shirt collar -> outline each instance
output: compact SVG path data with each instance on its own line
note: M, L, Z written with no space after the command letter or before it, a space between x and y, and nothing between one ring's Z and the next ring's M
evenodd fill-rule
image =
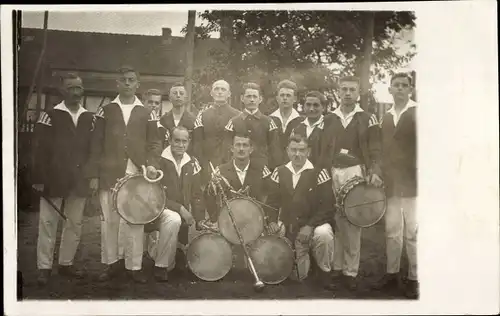
M168 146L168 147L164 149L161 155L164 158L171 161L172 162L177 166L177 163L174 157L173 156L171 149L171 146ZM180 166L181 168L191 160L191 157L186 153L185 152L181 160Z
M243 113L244 117L248 117L246 116L252 115L258 118L260 118L262 114L261 113L259 110L260 109L256 109L253 113L250 113L248 110L244 109L242 113Z
M300 117L300 115L296 110L296 109L292 107L292 110L287 122L287 123L298 117ZM277 117L283 124L283 117L282 117L280 109L275 110L270 116L272 116Z
M417 103L410 99L407 103L406 105L400 113L399 117L400 116L410 108L412 107L416 107ZM393 105L387 112L391 114L395 117L397 116L396 112Z
M335 114L341 118L341 119L345 119L352 116L357 113L359 112L363 112L364 111L360 106L359 104L356 104L354 109L344 117L344 115L341 110L341 106L337 107L333 112Z
M83 113L87 111L86 109L81 106L81 104L79 104L79 106L78 110L75 114L69 110L64 101L61 102L55 106L54 105L54 109L65 111L72 115L76 115L78 117Z
M135 96L134 102L131 104L126 105L122 104L119 98L119 94L112 102L117 104L121 107L126 106L144 106L142 102L141 102L137 96Z
M249 168L250 162L249 162L243 170L239 169L237 165L236 166L235 162L233 158L233 164L235 168L236 171L239 172L247 172Z
M295 169L294 169L291 161L286 164L285 166L290 170L293 175L299 175L304 171L310 169L314 169L314 167L312 163L308 160L306 160L306 162L302 168L297 172L295 172Z
M309 122L307 118L304 119L303 124L307 125L305 126L312 128L310 127L315 127L319 125L323 122L324 116L325 115L321 115L319 119L314 123L312 124L314 125L309 125Z

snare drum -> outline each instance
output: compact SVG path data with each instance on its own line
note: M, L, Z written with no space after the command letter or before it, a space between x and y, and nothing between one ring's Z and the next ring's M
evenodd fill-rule
M378 188L367 183L365 179L360 177L354 177L345 182L338 192L337 197L337 206L342 215L353 225L364 228L372 226L379 222L384 216L386 208L386 200L385 193L382 188Z
M202 280L207 281L216 281L223 278L230 270L232 266L232 251L231 246L225 238L219 234L211 232L207 232L201 234L196 237L189 243L186 254L188 265L193 274Z
M279 284L288 278L292 271L294 264L294 252L290 242L288 239L274 235L268 235L260 237L249 245L249 253L261 280L267 284Z
M152 222L160 216L164 209L166 204L166 195L163 188L159 182L151 182L146 180L143 174L130 174L118 180L114 187L111 189L112 193L112 197L113 207L118 213L127 223L137 225L144 225Z
M228 201L235 223L239 230L245 244L255 241L264 231L264 214L261 206L250 198L242 197L234 198ZM231 220L227 206L224 206L220 213L218 221L218 226L221 233L230 243L240 245L239 239L233 224Z

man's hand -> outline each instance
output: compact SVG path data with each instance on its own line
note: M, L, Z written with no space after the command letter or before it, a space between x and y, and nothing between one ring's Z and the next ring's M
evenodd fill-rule
M90 181L89 186L92 191L97 191L99 186L99 182L98 178L92 178Z
M180 215L189 226L190 226L196 223L191 213L183 206L181 206L181 208L179 212Z
M313 232L313 227L306 225L307 226L303 226L300 230L297 237L298 240L303 243L308 242Z
M277 234L280 230L280 227L277 222L270 222L268 226L268 230L269 234L273 235Z
M146 175L149 179L153 180L157 178L158 177L158 173L155 167L153 166L147 166L146 171Z
M373 174L369 177L368 181L370 184L376 187L382 187L383 183L382 179L376 174Z
M44 188L44 184L34 184L32 185L33 189L34 189L39 192L43 192Z

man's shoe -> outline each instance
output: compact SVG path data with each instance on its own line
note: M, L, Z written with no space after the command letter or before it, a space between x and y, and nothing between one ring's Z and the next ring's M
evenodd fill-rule
M157 281L162 282L168 282L168 272L166 268L156 267L155 265L154 270L154 276Z
M37 282L39 285L43 286L47 284L49 280L51 273L51 269L40 269L38 273Z
M330 272L325 272L320 269L318 269L317 276L317 280L321 287L327 290L332 291L336 290L338 288L335 284L332 279L332 273Z
M75 278L80 279L84 278L84 274L82 271L78 270L72 265L64 266L65 265L60 265L58 269L58 274L63 276Z
M390 289L394 289L399 287L401 283L401 281L398 273L387 273L372 287L377 290Z
M106 266L106 267L102 273L98 276L98 281L101 282L108 281L114 278L123 272L124 268L124 261L123 259L111 264Z
M131 270L127 271L130 277L134 282L142 284L147 283L147 279L145 275L142 272L142 270L134 270L130 271Z
M356 278L351 276L344 275L343 278L343 282L346 288L352 291L354 291L357 289L357 285Z
M418 281L408 279L407 282L405 289L405 294L407 298L413 299L417 299L419 296L419 286Z

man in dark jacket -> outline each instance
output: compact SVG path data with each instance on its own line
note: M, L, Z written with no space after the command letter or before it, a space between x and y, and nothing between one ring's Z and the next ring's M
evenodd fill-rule
M255 163L268 166L273 169L282 161L278 131L278 129L274 121L260 112L259 105L262 101L261 90L259 85L254 83L246 83L243 87L243 92L241 98L244 108L243 112L231 119L225 127L227 135L226 136L224 148L231 148L232 146L234 135L245 133L249 135L252 141L253 149L250 157ZM230 160L230 158L226 158L226 162Z
M417 217L416 213L417 179L417 159L416 112L417 104L409 98L413 90L411 77L403 73L398 73L392 77L389 90L394 99L394 105L384 116L381 123L382 143L382 168L388 202L385 216L387 259L387 273L381 281L378 288L384 288L400 284L399 280L400 262L404 239L409 264L406 295L415 299L418 295L417 260Z
M143 225L129 225L122 220L120 225L120 217L117 212L113 210L112 194L111 190L118 180L128 174L134 174L140 172L140 166L147 166L147 175L151 178L157 178L158 159L161 151L161 146L157 126L158 118L155 112L148 111L134 93L139 86L139 75L132 67L122 67L119 71L119 78L117 82L119 94L112 102L99 108L95 116L95 129L93 133L90 159L86 169L86 176L91 179L90 185L93 190L99 190L100 201L104 218L101 229L102 262L108 266L98 279L104 281L116 276L121 270L119 247L119 229L123 231L126 241L124 246L131 251L125 251L125 267L135 282L146 283L146 277L141 273L143 249Z
M39 271L38 281L42 286L48 282L52 267L57 232L60 216L49 203L49 199L54 205L60 208L67 218L63 227L59 253L59 274L74 277L83 277L82 272L75 269L73 265L74 256L80 241L82 226L83 213L88 189L88 181L84 177L82 169L88 160L93 119L93 114L82 107L80 102L83 95L83 86L81 78L74 74L70 74L63 78L61 91L65 99L51 110L41 113L35 128L36 145L34 159L34 183L33 187L44 195L40 200L39 230L37 246L37 264Z
M288 152L290 162L275 169L270 179L270 193L267 203L275 209L281 209L280 213L268 208L267 211L270 223L269 228L271 234L279 230L278 221L278 215L284 224L287 238L294 244L296 257L296 268L293 273L298 275L299 280L307 277L310 266L309 252L311 248L319 269L319 282L328 289L333 289L331 282L331 277L334 249L334 236L332 228L334 224L334 200L331 188L331 179L326 169L315 169L311 162L307 159L310 149L306 138L299 134L292 134L289 141Z

